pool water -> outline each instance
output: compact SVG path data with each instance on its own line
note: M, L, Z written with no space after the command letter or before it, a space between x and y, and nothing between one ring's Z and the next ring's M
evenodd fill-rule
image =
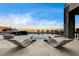
M38 40L42 40L49 39L49 35L47 34L30 34L32 38L33 39Z

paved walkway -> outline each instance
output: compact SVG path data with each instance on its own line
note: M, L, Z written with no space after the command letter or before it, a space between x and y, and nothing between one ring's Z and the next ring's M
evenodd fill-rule
M5 40L2 40L2 39L0 40L0 54L1 56L79 56L79 41L78 40L75 40L67 44L64 46L59 48L55 48L51 46L49 44L43 41L42 39L39 39L30 45L28 47L24 48L18 47L17 45L15 45L10 42L9 42ZM18 36L16 37L17 40L22 40L28 37L27 36ZM59 37L61 39L62 37ZM52 35L53 36L53 35ZM2 37L1 37L2 38ZM57 37L58 38L58 37Z

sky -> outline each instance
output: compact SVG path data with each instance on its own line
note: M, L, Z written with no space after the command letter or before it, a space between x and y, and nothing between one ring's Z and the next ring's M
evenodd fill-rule
M75 28L79 28L79 15L75 15Z
M64 14L64 3L0 3L0 25L11 26L16 26L16 28L31 28L46 29L52 29L59 28L63 28ZM78 18L79 18L79 17L75 17Z

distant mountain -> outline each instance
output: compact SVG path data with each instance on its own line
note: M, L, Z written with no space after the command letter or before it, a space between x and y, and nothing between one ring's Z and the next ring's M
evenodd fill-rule
M7 27L9 26L2 26L1 24L0 29L1 32L3 29L9 29L7 28L13 29L17 29L12 27L13 26Z

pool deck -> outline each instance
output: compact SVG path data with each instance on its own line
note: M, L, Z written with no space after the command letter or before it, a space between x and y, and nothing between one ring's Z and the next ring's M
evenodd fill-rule
M41 39L40 41L40 39L36 41L27 47L25 48L17 47L19 46L15 45L12 43L8 41L4 40L3 39L2 35L0 35L0 39L1 37L0 42L0 56L79 56L79 40L76 39L71 42L67 44L62 47L58 48L55 48L50 45ZM15 39L22 41L22 40L27 38L27 36L16 36ZM60 39L60 40L57 41L60 41L61 40L62 37L57 37L57 39ZM51 35L52 37L54 36L52 35Z

